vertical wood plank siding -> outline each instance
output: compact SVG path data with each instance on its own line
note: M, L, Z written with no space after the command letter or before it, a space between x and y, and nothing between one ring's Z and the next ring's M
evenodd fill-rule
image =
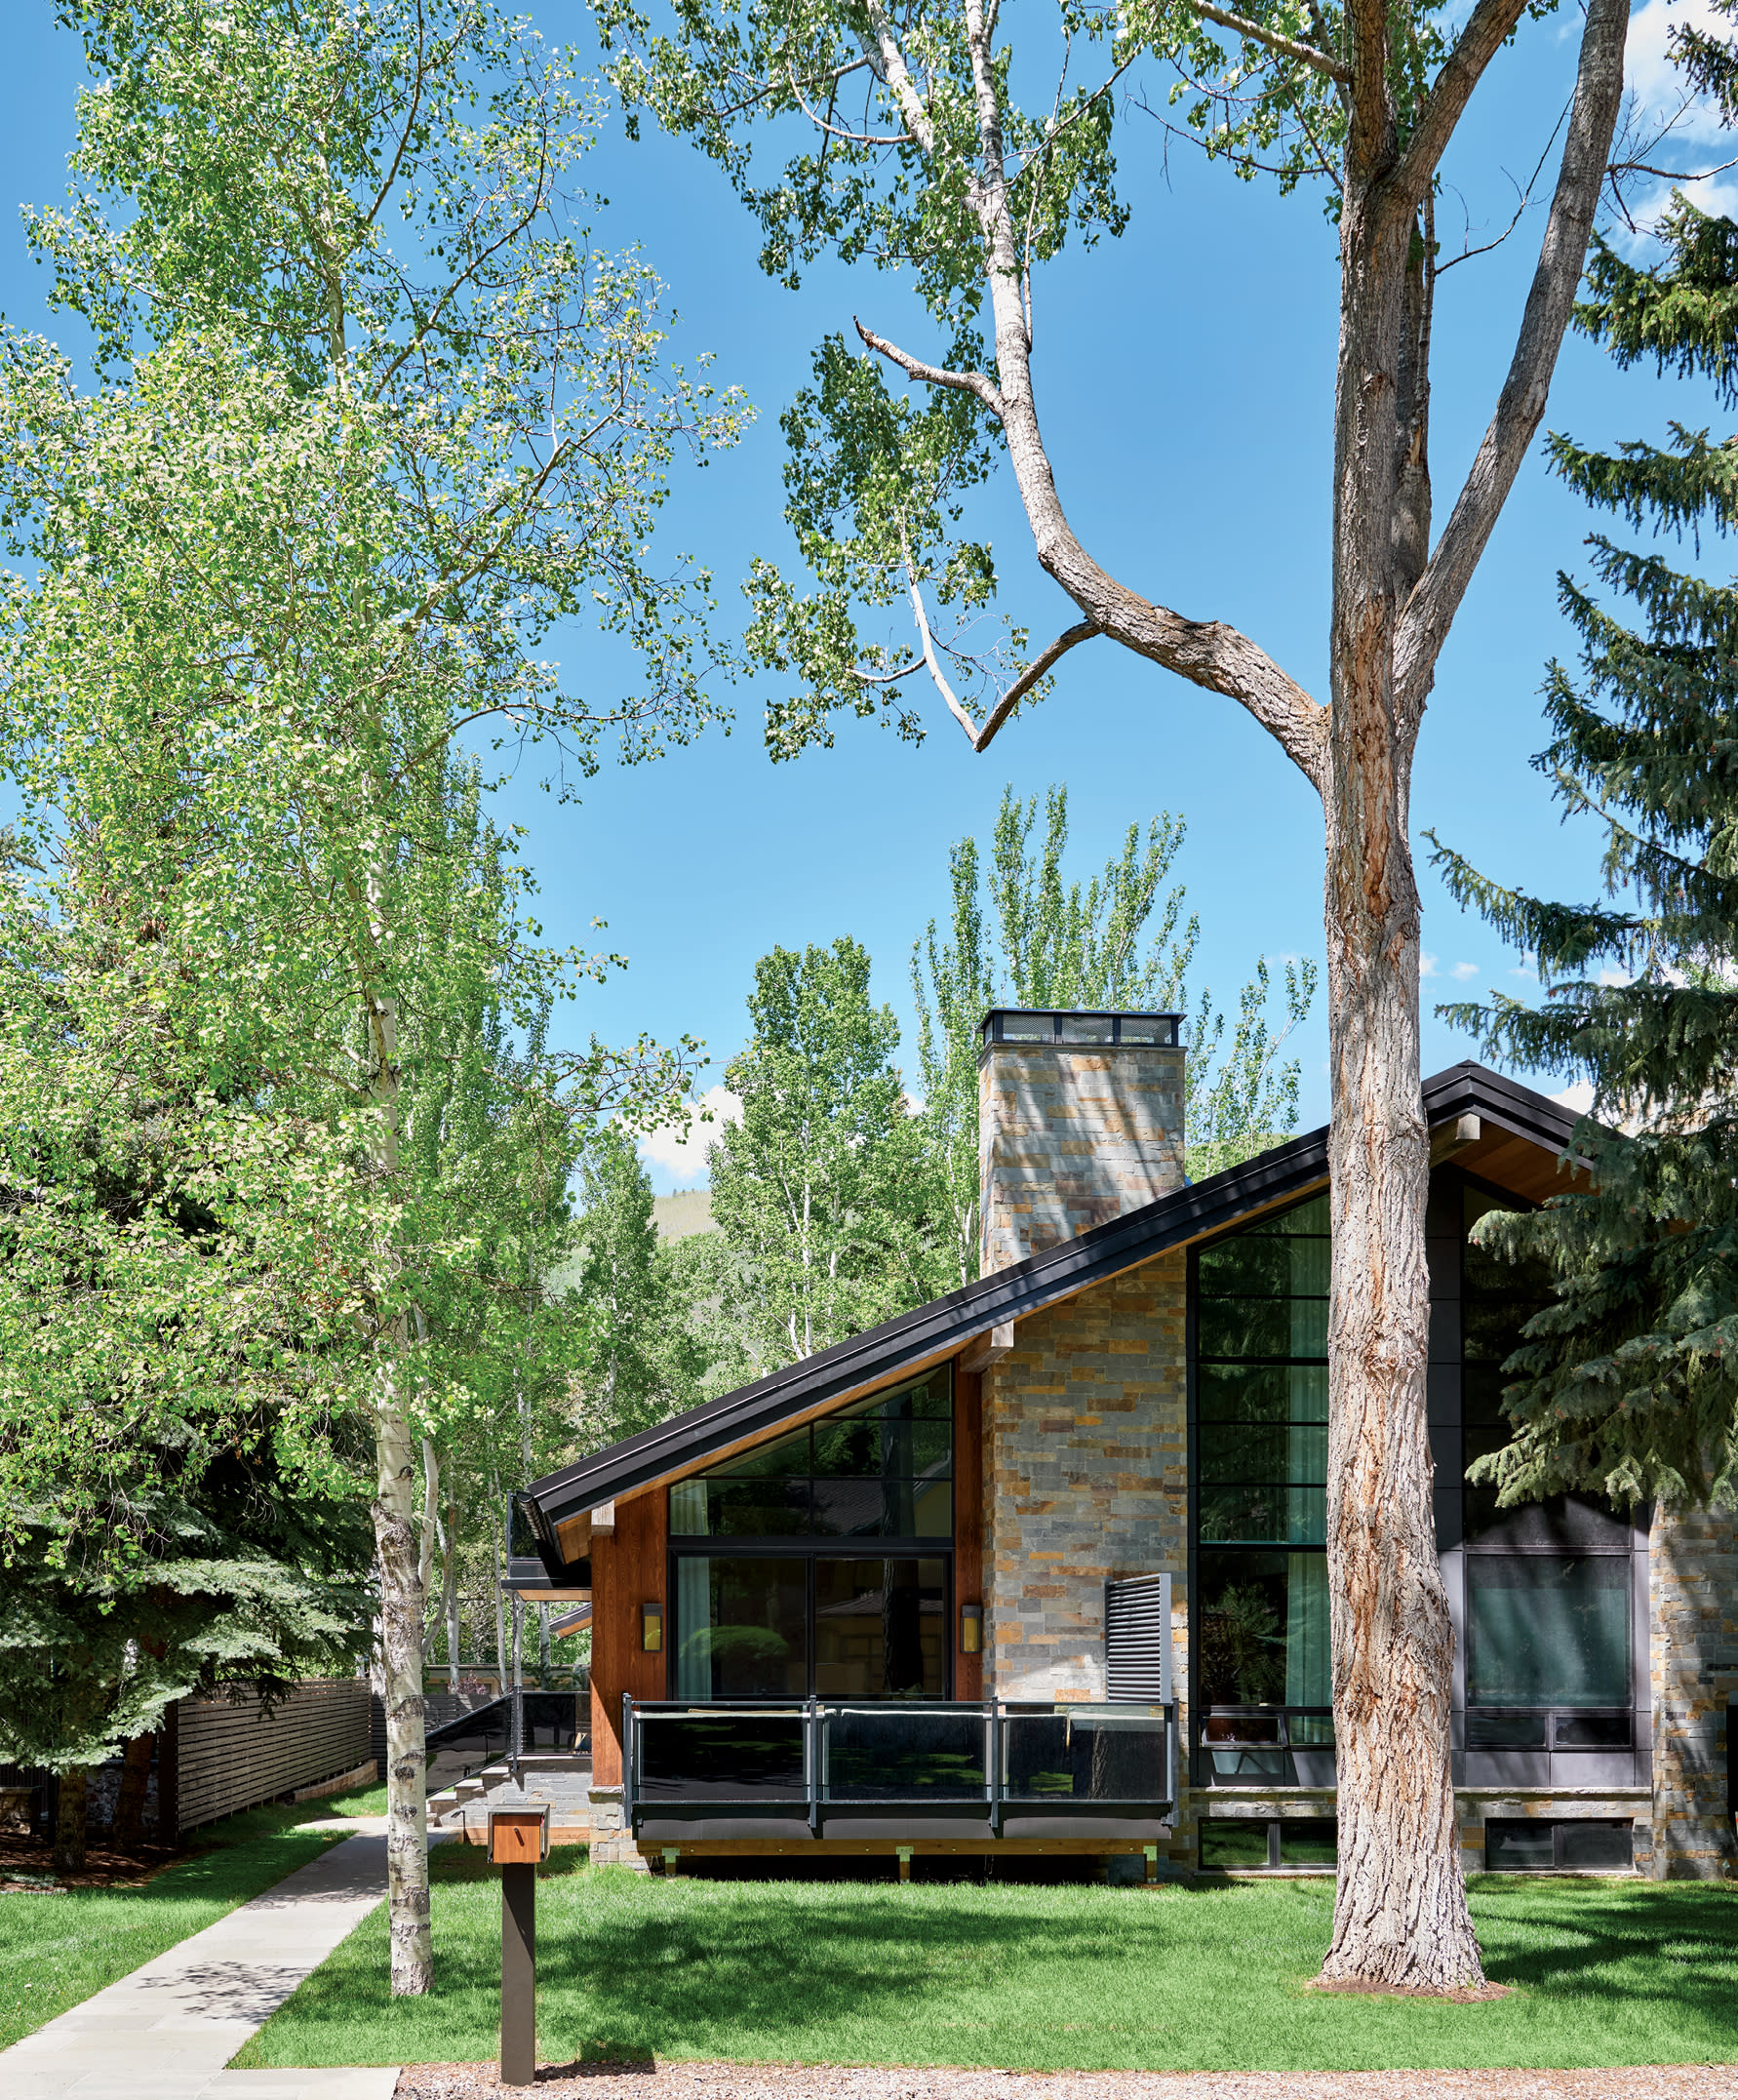
M661 1486L616 1503L614 1532L592 1534L593 1657L591 1706L594 1788L613 1787L621 1784L620 1701L624 1690L637 1698L655 1699L666 1696L667 1654L642 1651L640 1610L646 1602L663 1605L666 1649L674 1636L667 1595L668 1490Z
M257 1696L179 1701L175 1708L175 1791L182 1832L358 1766L370 1754L371 1686L365 1678L311 1680L292 1689L267 1719Z

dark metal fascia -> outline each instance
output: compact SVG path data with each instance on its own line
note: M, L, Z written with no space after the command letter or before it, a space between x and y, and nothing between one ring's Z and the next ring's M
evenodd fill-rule
M525 1495L551 1529L560 1511L594 1506L694 1463L736 1442L778 1427L784 1420L941 1355L998 1325L1029 1316L1052 1302L1236 1222L1245 1211L1271 1205L1324 1179L1328 1168L1326 1125L938 1299L531 1484ZM1573 1112L1473 1062L1432 1076L1422 1088L1426 1121L1434 1125L1463 1113L1479 1113L1517 1134L1561 1151L1576 1121Z

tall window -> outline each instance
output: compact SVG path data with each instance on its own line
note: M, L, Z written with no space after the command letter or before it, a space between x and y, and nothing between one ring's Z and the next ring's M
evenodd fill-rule
M1627 1512L1597 1496L1557 1496L1540 1503L1499 1510L1496 1488L1473 1486L1465 1494L1468 1742L1478 1747L1597 1747L1629 1742L1633 1687L1633 1524ZM1462 1264L1463 1444L1466 1464L1508 1444L1512 1431L1501 1406L1505 1360L1521 1344L1527 1320L1553 1297L1550 1271L1536 1259L1511 1264L1465 1238ZM1500 1205L1495 1198L1468 1183L1462 1195L1465 1227ZM1548 1709L1560 1717L1547 1728Z
M1327 1707L1331 1699L1324 1541L1327 1396L1326 1336L1329 1250L1326 1196L1258 1222L1202 1251L1198 1260L1197 1320L1198 1479L1199 1695L1205 1706ZM1289 1729L1293 1744L1332 1739L1325 1716L1296 1719Z
M953 1520L951 1370L945 1367L926 1380L842 1410L669 1490L675 1609L672 1675L678 1698L805 1697L880 1698L946 1697L950 1644L947 1638Z

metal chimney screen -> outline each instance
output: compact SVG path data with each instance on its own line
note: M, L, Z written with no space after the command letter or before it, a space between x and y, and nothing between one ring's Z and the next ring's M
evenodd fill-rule
M1167 1704L1171 1697L1171 1575L1156 1574L1106 1582L1106 1686L1109 1699Z

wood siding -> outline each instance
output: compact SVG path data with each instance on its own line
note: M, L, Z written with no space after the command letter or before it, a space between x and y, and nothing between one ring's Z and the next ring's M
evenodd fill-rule
M649 1602L663 1605L666 1647L674 1633L667 1594L667 1490L660 1486L616 1503L614 1532L594 1531L592 1541L593 1651L591 1704L594 1787L618 1786L621 1782L620 1703L623 1692L648 1700L666 1696L667 1654L642 1651L640 1606Z
M256 1696L178 1701L174 1710L173 1774L179 1828L182 1832L350 1769L366 1761L370 1753L371 1689L366 1678L312 1680L296 1686L267 1718Z

